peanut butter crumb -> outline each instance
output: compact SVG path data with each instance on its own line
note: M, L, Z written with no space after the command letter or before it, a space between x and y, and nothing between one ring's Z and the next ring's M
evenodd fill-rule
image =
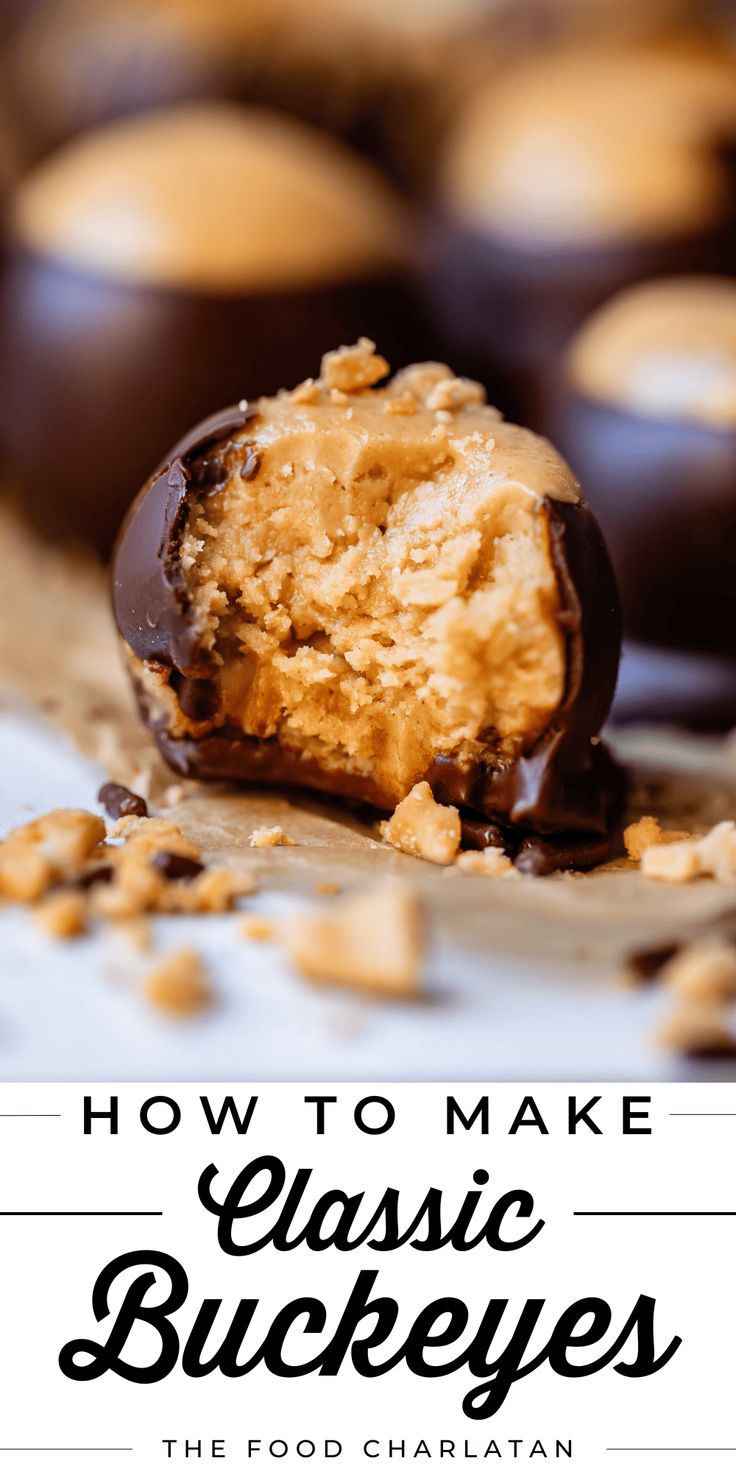
M77 938L86 932L88 924L88 908L85 898L82 894L71 891L62 891L50 895L40 901L34 908L32 914L37 925L52 938L62 940Z
M33 918L59 940L82 931L90 921L108 922L119 926L132 925L150 913L218 914L233 908L238 899L254 892L254 878L241 870L203 867L199 850L170 819L128 816L110 825L108 837L103 819L82 810L58 809L12 832L0 845L0 896L34 905L58 885L77 886L77 890L51 894L47 904L37 906Z
M182 1018L196 1015L210 1006L214 999L204 966L196 952L188 948L183 948L166 958L150 971L144 981L144 994L148 1002L158 1010L170 1016Z
M414 395L410 393L405 393L391 397L387 397L384 403L384 410L387 414L401 416L407 416L415 414L418 408L417 401Z
M721 1003L688 1001L679 1004L657 1036L659 1046L669 1051L694 1057L729 1056L736 1054L736 1041L731 1028L728 1008Z
M169 818L134 817L121 819L112 830L111 837L123 837L126 841L125 853L148 857L158 853L170 853L195 860L199 860L201 856L198 847L185 837L178 826Z
M693 843L686 841L681 843L665 846L658 845L645 849L641 858L641 872L647 878L668 883L687 883L699 877L702 873L697 852Z
M662 841L662 830L657 819L652 816L645 816L626 827L623 834L626 851L630 859L636 862L640 861L643 853L647 847L656 845Z
M190 883L179 883L168 886L161 897L160 908L166 912L196 914L213 913L224 913L232 909L236 901L253 893L255 886L253 877L240 871L222 868L217 868L205 871Z
M708 939L683 947L663 968L659 976L670 991L683 1002L724 1003L736 999L736 947L722 941Z
M315 893L322 895L338 895L341 891L341 886L332 882L320 882L315 885Z
M710 875L722 884L731 885L736 884L736 823L732 821L724 821L716 825L703 837L698 842L698 851L702 872Z
M320 396L320 388L318 383L312 378L308 378L299 385L292 391L290 396L293 403L298 404L311 404L318 400Z
M646 816L627 826L624 832L624 842L629 859L639 863L646 848L662 844L668 844L692 838L692 834L684 831L667 831L662 829L657 819L652 816Z
M519 874L512 862L501 848L490 846L482 850L472 851L466 851L459 854L455 862L455 867L465 874L495 877L507 877Z
M707 834L699 838L686 838L666 845L658 844L645 848L641 857L641 871L647 878L668 883L687 883L701 877L711 877L725 885L736 885L736 823L724 820L713 827Z
M287 951L294 966L310 980L398 998L418 996L423 952L420 903L414 891L400 884L386 884L344 897L321 914L296 916L287 926L285 934Z
M274 936L274 927L273 922L262 916L252 915L245 917L240 926L240 932L246 938L253 941L263 942L271 940Z
M437 804L428 782L423 781L416 784L398 805L390 819L381 823L380 832L385 841L404 853L439 864L452 864L460 845L461 825L458 810L454 807Z
M9 899L27 903L39 898L55 883L73 877L78 869L104 840L106 831L104 821L99 817L83 810L59 808L15 829L0 844L0 893Z
M342 390L347 394L371 387L390 372L390 368L386 360L375 351L376 345L369 338L361 337L356 345L337 349L322 356L321 376L327 388Z
M133 919L158 908L166 887L163 877L155 871L145 858L127 857L116 866L114 880L108 885L95 889L91 898L91 909L96 918L117 922Z
M280 846L294 846L294 840L285 832L281 826L277 825L270 828L262 827L253 831L250 840L250 848L264 848Z
M426 399L427 408L431 410L450 413L471 404L482 405L486 403L486 392L481 384L466 378L449 377L441 380L432 388Z

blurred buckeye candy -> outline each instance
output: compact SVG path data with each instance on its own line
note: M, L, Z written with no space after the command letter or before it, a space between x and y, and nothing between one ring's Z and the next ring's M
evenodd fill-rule
M189 424L220 402L298 380L331 342L351 340L360 330L379 330L392 343L409 335L404 288L406 225L403 209L381 177L332 138L290 118L226 104L199 104L145 115L81 137L36 168L20 185L11 213L9 254L0 295L0 439L26 506L49 535L78 535L107 551L121 516L150 468Z
M683 43L676 46L590 46L554 51L519 65L471 97L450 138L438 180L428 259L430 299L460 364L486 380L505 406L533 423L540 423L546 391L556 375L560 352L585 317L615 291L640 279L693 269L731 273L735 267L736 189L733 164L736 139L736 63L722 53Z
M724 278L691 277L641 284L620 294L593 315L572 342L548 422L551 433L582 479L608 540L621 588L626 632L632 642L624 662L615 711L622 717L659 717L704 726L728 726L736 721L736 282Z

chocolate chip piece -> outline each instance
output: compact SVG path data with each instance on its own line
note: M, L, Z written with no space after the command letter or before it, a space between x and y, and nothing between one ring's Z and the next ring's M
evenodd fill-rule
M140 817L147 817L148 811L146 801L123 785L111 782L102 785L97 795L97 800L104 808L109 817L116 819L129 816Z
M644 982L656 979L662 970L678 953L682 949L681 942L671 942L631 952L626 958L626 964L634 979Z
M114 872L112 866L108 864L100 864L72 879L65 880L53 886L55 892L64 891L87 891L99 884L108 884L112 882Z
M166 851L160 851L154 855L151 862L154 868L161 872L167 880L193 879L203 872L205 866L200 862L184 855Z
M707 1061L711 1062L726 1061L733 1061L736 1057L736 1039L732 1043L725 1039L711 1045L703 1044L687 1046L682 1050L685 1057L694 1061Z
M464 849L481 850L490 847L506 849L510 837L496 824L476 818L461 815L461 841Z

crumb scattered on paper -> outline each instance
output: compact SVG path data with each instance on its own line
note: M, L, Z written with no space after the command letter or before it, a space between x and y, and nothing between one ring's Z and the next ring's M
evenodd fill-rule
M428 782L423 781L416 784L396 808L391 818L381 823L380 832L385 841L404 853L442 865L452 864L459 848L461 837L461 824L457 807L440 805L435 799Z
M721 884L736 885L736 823L726 820L717 824L701 838L688 838L665 845L658 844L644 849L641 858L641 871L646 878L672 884L685 884L702 877L711 877Z
M294 839L287 834L282 827L277 825L269 828L263 827L254 830L250 838L250 848L269 848L283 846L294 846Z
M203 963L196 952L188 948L183 948L161 961L149 971L144 981L143 990L146 1000L156 1009L171 1016L181 1018L191 1017L202 1012L212 1005L214 997Z
M241 934L246 938L253 941L269 941L274 937L275 929L273 922L264 916L250 915L242 920L240 927Z
M695 1058L718 1057L736 1057L736 1038L731 1027L729 1009L719 1002L687 1002L679 1005L672 1013L657 1035L657 1043L665 1050Z
M372 991L386 996L409 997L419 995L423 954L421 905L413 890L399 883L386 883L341 898L318 914L302 914L294 917L285 927L286 948L291 962L301 973L314 981L332 983L360 991Z
M455 867L463 873L477 876L504 877L519 876L519 872L502 849L491 846L481 850L470 850L459 854L455 862Z
M692 838L693 834L678 830L669 831L662 828L659 822L654 816L648 815L627 826L624 831L624 843L629 859L639 863L646 848L664 844L669 844Z
M199 849L169 819L127 816L110 825L109 833L101 817L80 809L56 809L13 830L0 844L0 896L10 901L37 906L33 914L39 924L62 940L84 933L90 921L126 922L151 913L207 914L231 909L238 899L254 892L253 876L240 870L205 866Z

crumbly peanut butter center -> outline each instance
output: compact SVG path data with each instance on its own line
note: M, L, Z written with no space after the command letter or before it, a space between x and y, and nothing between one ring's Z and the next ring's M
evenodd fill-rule
M211 651L221 701L215 723L279 743L330 768L369 775L392 802L402 799L440 753L508 760L540 736L560 702L565 680L564 646L559 624L559 591L551 557L545 493L575 500L576 484L546 443L503 422L481 402L481 390L434 364L405 371L381 391L369 386L387 367L366 344L326 359L320 381L256 406L256 417L224 453L226 478L214 492L193 499L180 554L203 647Z

